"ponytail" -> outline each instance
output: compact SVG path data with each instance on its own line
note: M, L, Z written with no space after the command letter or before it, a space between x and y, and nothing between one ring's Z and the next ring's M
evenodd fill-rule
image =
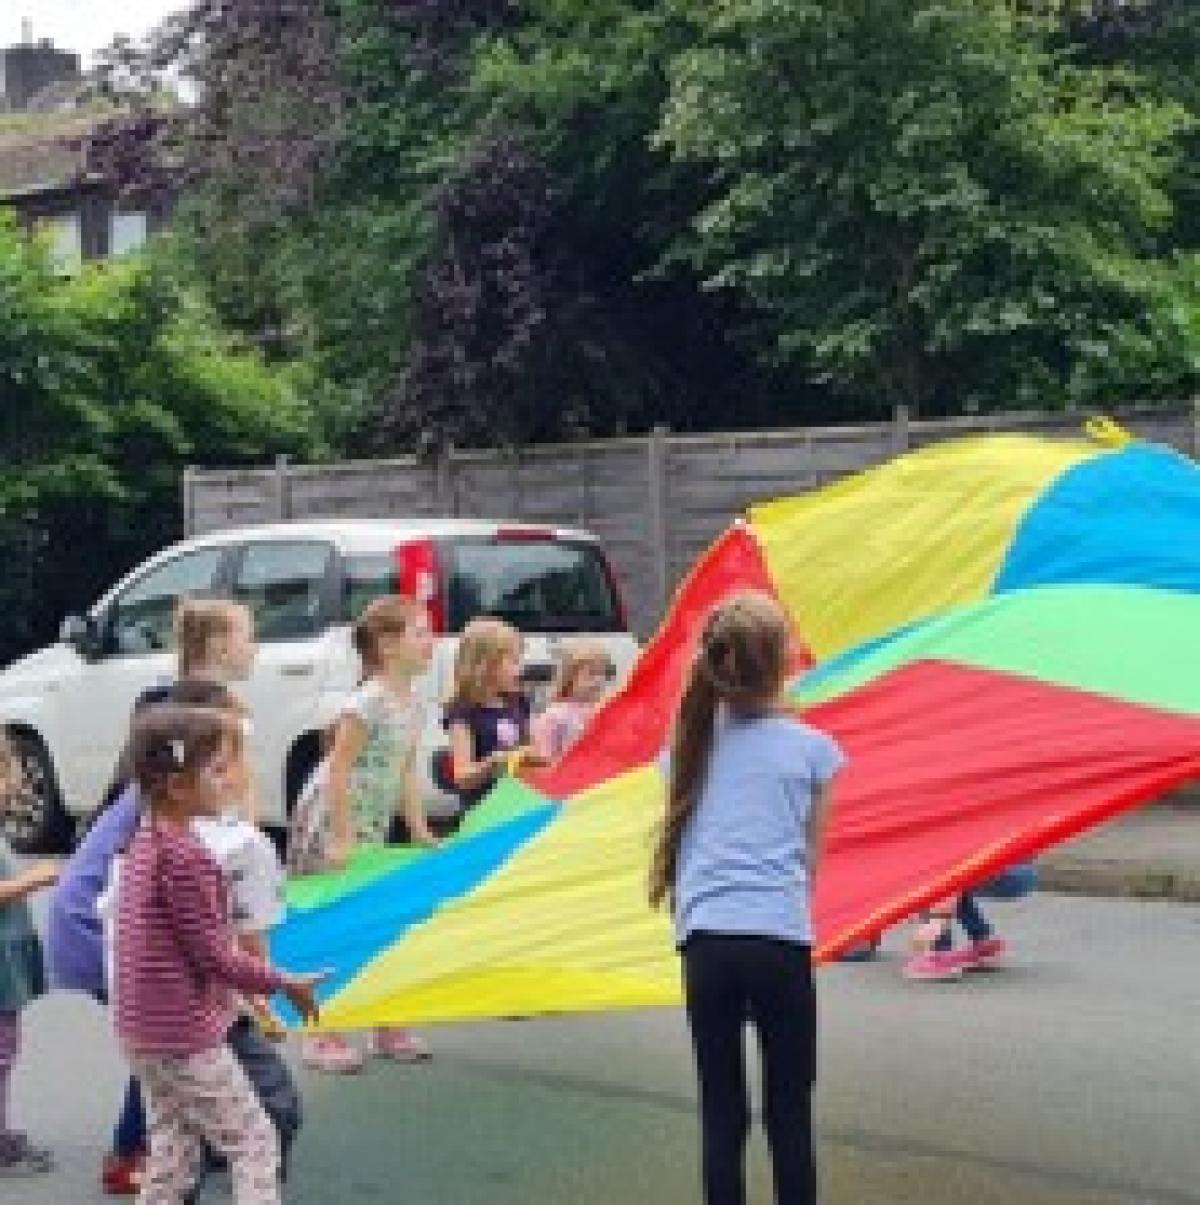
M702 792L715 738L718 705L725 705L734 715L747 716L767 713L774 707L787 670L789 626L781 607L767 594L748 592L733 597L712 610L701 634L699 648L681 700L673 734L666 806L651 864L648 895L652 906L657 907L673 894L681 842Z
M717 707L720 697L715 684L697 663L682 697L673 734L666 811L651 865L649 896L651 906L658 907L670 894L674 885L679 849L686 826L696 806L714 739Z

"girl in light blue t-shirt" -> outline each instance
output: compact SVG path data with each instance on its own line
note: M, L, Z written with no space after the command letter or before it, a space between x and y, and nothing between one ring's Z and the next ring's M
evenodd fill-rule
M816 1056L816 1006L810 952L812 937L810 898L830 784L845 758L833 740L788 715L781 702L791 634L782 609L764 593L733 596L710 613L679 709L670 762L667 808L652 866L649 898L655 906L669 898L683 959L686 1001L699 1081L702 1124L704 1198L707 1205L742 1205L745 1199L744 1150L750 1118L743 1032L748 1018L759 1034L764 1072L764 1120L772 1156L777 1201L784 1205L809 1205L817 1200L811 1112Z

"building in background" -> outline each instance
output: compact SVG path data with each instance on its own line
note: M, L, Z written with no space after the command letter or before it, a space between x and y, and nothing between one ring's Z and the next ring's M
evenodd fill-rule
M27 19L23 24L24 36L22 43L0 50L0 110L20 112L36 107L39 97L45 92L54 90L56 85L80 80L81 74L81 62L78 54L58 49L48 38L34 43L30 24Z
M10 206L30 231L45 231L50 237L56 262L66 271L84 261L119 255L139 247L170 216L171 198L158 196L139 200L122 195L115 182L97 167L93 136L119 114L112 107L87 107L78 100L82 92L79 55L57 49L49 41L34 42L27 22L24 41L0 51L0 206Z

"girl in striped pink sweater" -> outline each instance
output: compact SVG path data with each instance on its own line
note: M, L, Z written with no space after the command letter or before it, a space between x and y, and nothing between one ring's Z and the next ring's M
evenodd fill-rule
M127 852L118 888L113 1013L118 1039L147 1093L151 1150L139 1200L154 1205L174 1205L191 1190L206 1143L229 1159L236 1201L245 1205L275 1205L280 1201L278 1136L225 1040L235 1011L235 992L261 996L282 991L306 1020L317 1019L314 989L320 977L288 974L239 949L229 918L226 892L220 868L190 828L194 818L218 815L241 771L242 733L235 718L224 712L172 706L153 707L135 721L131 746L133 769L147 812Z

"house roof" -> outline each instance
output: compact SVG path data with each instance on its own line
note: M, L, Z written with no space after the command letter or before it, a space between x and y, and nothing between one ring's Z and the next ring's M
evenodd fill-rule
M71 186L87 175L81 139L112 111L73 112L64 113L25 113L0 116L0 200L14 200Z

